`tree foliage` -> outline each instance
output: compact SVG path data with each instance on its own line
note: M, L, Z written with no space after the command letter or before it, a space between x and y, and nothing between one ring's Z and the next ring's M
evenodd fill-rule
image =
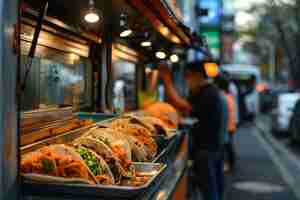
M259 17L259 21L256 27L241 32L240 34L244 35L248 35L252 37L257 44L255 49L254 47L248 44L246 47L248 50L254 52L263 58L265 55L262 49L264 49L263 44L259 41L266 40L272 43L276 47L281 47L284 51L284 55L287 61L291 76L295 83L297 87L300 87L300 0L269 0L265 3L261 4L257 4L250 8L249 12Z

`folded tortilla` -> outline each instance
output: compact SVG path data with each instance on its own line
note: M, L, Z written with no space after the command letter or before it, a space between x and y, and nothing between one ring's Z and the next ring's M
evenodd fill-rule
M163 135L167 137L170 137L171 133L171 129L169 129L167 125L161 120L159 118L148 116L142 116L137 118L145 124L149 124L153 126L155 130L157 136L158 135Z
M147 154L146 158L147 159L143 161L150 161L156 156L157 152L157 145L155 141L149 134L147 129L139 125L135 124L116 123L112 123L110 124L111 128L115 129L125 134L134 138L136 143L139 147L144 149Z
M118 147L121 148L124 153L125 159L132 161L131 154L131 150L132 152L127 136L119 132L116 130L106 127L100 127L90 132L89 136L93 137L93 138L101 140L106 144L113 150L114 150L114 147Z
M79 154L86 164L99 184L108 185L110 185L115 184L115 180L113 175L108 165L102 157L92 150L81 145L79 145L75 147L76 152Z
M116 119L110 123L114 126L120 126L130 124L137 125L142 127L148 130L146 132L149 136L153 136L156 135L156 131L154 126L152 124L146 123L140 120L139 117L134 116L130 115L124 115L123 117Z
M84 138L80 138L75 141L74 145L76 146L80 145L93 150L94 151L103 158L108 165L114 177L116 185L120 182L122 177L131 177L135 175L130 171L125 170L120 163L119 159L117 158L111 148L106 144L102 141L91 137L86 137Z
M82 180L82 182L93 184L97 183L97 181L85 163L79 155L70 147L62 144L60 145L52 145L44 147L36 151L28 153L22 156L21 161L21 172L26 178L35 177L39 174L37 177L43 180L43 175L50 177L49 181L55 182L56 178L59 182L69 182L70 179L77 180ZM45 176L44 179L48 179Z

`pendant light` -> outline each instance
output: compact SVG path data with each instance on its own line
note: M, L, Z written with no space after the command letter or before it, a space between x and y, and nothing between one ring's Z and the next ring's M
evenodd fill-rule
M100 13L95 7L95 3L94 0L89 0L89 6L88 10L84 13L84 20L88 23L95 23L99 22L101 18Z
M122 31L120 33L120 37L124 37L123 38L127 37L131 35L133 31L130 28L128 24L128 15L123 13L122 13L120 17L120 26L122 29Z
M167 55L166 54L163 50L158 50L155 54L155 56L159 59L165 59Z
M173 63L177 63L179 60L179 56L176 54L172 54L170 57L170 61Z

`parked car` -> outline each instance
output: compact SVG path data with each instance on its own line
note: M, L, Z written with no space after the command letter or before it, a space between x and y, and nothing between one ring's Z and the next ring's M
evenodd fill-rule
M266 90L260 93L260 112L264 113L268 113L271 112L275 105L275 103L274 99L278 98L277 97L277 96L276 92L273 91L269 89Z
M295 106L291 117L289 129L290 139L291 137L292 142L295 142L300 143L300 100L298 100Z
M297 93L281 93L277 95L275 106L272 112L272 132L280 136L287 136L290 125L290 121L295 105L299 98L300 100L300 95Z

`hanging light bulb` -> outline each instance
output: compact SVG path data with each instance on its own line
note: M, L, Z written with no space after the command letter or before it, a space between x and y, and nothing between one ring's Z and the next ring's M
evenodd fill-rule
M127 30L123 30L120 34L120 37L127 37L131 35L132 34L132 30L130 29L125 29Z
M176 54L172 54L170 57L170 61L173 63L177 63L179 60L179 56Z
M160 50L158 51L157 51L155 55L156 55L157 58L161 59L165 59L166 57L166 53L164 51Z
M148 47L152 46L152 42L150 41L143 41L143 43L142 41L140 45L143 47Z
M98 14L93 12L89 12L91 13L87 13L84 17L85 21L89 23L94 23L98 22L100 18Z
M123 29L120 34L120 37L127 37L131 35L133 31L130 28L128 24L128 15L123 13L122 13L120 17L120 27Z
M152 42L151 42L153 39L148 31L145 31L143 34L143 39L140 44L140 46L144 47L148 47L152 46Z
M93 0L89 0L89 9L85 12L84 16L84 20L89 23L95 23L100 21L100 19L99 10L98 12L95 8L95 4Z

